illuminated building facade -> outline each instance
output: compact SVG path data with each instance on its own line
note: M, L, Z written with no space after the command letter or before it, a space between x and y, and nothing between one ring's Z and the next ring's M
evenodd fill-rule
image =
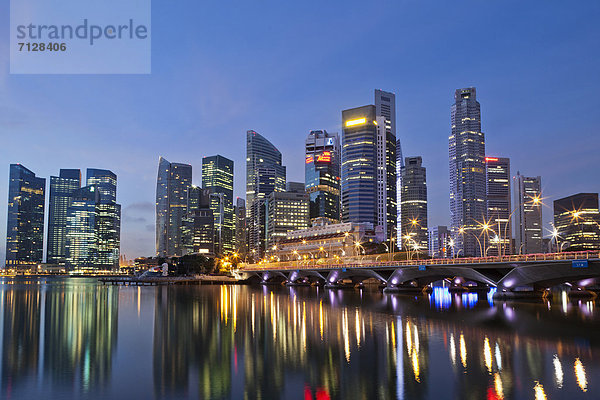
M188 190L188 200L187 207L188 213L183 221L182 237L186 253L194 253L209 256L215 255L215 246L214 242L215 238L214 228L215 222L211 205L211 189L202 188L195 186L191 186Z
M234 162L220 155L204 157L202 161L202 187L211 191L211 209L213 213L214 221L215 241L215 250L217 253L224 254L234 251L234 220L233 187Z
M286 188L286 168L282 164L282 156L275 146L255 131L249 130L247 134L246 148L247 152L246 165L246 189L248 240L248 249L255 258L260 258L264 253L266 245L266 198L273 192L284 192Z
M266 204L267 252L270 252L272 246L276 245L278 241L286 237L289 232L308 228L310 224L310 206L309 195L305 192L303 183L293 182L288 182L286 192L273 192L268 196Z
M241 255L245 255L247 252L247 229L246 208L246 204L244 199L238 197L236 200L236 204L234 208L235 220L235 251Z
M433 258L444 258L453 256L452 252L451 239L450 233L447 226L435 226L428 229L428 251L429 255Z
M598 204L598 193L580 193L554 201L554 226L558 232L558 248L561 250L573 251L588 250L600 250L600 214Z
M379 224L383 226L385 237L389 240L395 233L397 226L398 210L397 203L398 199L397 172L397 161L398 153L401 157L401 150L400 143L396 136L396 125L395 94L387 91L376 89L374 93L375 101L375 112L378 117L383 117L383 121L379 125L379 130L378 151L380 155L378 158L378 182L384 182L385 188L380 188L378 196L384 196L384 209L380 210Z
M476 88L456 89L455 94L455 102L451 108L451 134L449 138L449 165L451 232L455 245L455 251L464 256L471 256L482 255L477 240L481 232L480 224L486 216L485 139L484 134L481 130L481 120L480 105L476 98Z
M310 220L312 225L339 223L340 219L340 164L341 156L339 138L338 134L329 134L326 130L310 131L305 144L305 187L310 199Z
M542 196L541 177L525 177L518 172L513 179L513 196L516 209L513 217L515 229L515 252L521 254L532 254L544 252L542 222L542 205L541 200ZM533 199L541 199L536 201Z
M87 169L87 186L75 190L72 195L71 203L67 210L66 239L65 249L67 266L72 269L89 269L114 270L119 269L121 205L116 203L116 190L117 178L115 174L109 170Z
M61 169L58 177L54 176L50 176L50 192L49 196L48 221L47 252L46 260L48 264L64 265L66 262L66 238L67 216L68 208L71 204L74 191L81 188L81 171L78 169Z
M489 229L483 232L482 238L486 243L484 251L488 256L499 255L499 251L502 255L507 255L512 254L512 231L509 220L512 211L511 200L511 186L510 159L497 157L485 157L486 175L486 191L487 213L486 223L489 224Z
M43 252L44 224L45 189L45 178L39 178L31 171L22 165L18 164L11 164L9 176L6 251L6 268L24 268L28 269L37 264L42 262Z
M185 251L182 238L183 220L187 214L187 195L192 179L192 166L188 164L172 163L160 156L158 171L156 195L156 249L157 255L162 257L179 256L183 255Z
M426 168L422 166L422 158L420 157L406 157L404 165L401 170L402 176L401 199L401 226L403 230L401 231L402 249L407 250L416 250L424 252L428 250L428 241L427 237L428 233L427 195Z

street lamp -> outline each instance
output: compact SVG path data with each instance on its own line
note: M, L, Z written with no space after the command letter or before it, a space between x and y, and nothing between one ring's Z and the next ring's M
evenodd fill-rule
M480 255L482 255L484 254L483 249L483 247L480 240L479 240L478 236L471 232L467 230L463 227L460 227L458 232L460 233L458 234L464 235L464 233L468 233L472 235L477 240L479 247L480 251Z

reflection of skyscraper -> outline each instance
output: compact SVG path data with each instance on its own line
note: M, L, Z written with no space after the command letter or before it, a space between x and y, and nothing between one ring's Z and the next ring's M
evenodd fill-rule
M36 177L34 173L20 164L11 164L8 192L8 207L6 249L6 268L30 268L36 264L42 262L43 252L44 222L45 188L45 179Z
M169 256L178 256L184 254L184 247L182 239L182 234L183 220L187 213L187 192L192 180L192 166L187 164L171 163L162 157L159 157L156 197L156 247L157 255L162 257Z
M340 222L340 162L341 158L338 134L330 134L324 131L311 131L306 139L305 150L305 188L310 197L310 218L312 225L335 223Z
M265 247L266 232L265 221L265 201L267 196L274 191L285 191L286 169L282 164L281 153L267 140L255 131L249 130L247 134L247 154L246 165L247 169L246 180L246 194L249 237L248 246L255 257L262 257Z
M61 169L58 177L54 176L50 176L50 185L48 226L47 249L47 263L54 264L64 265L66 261L66 236L67 216L68 208L71 204L74 191L81 187L81 173L79 169Z
M457 253L461 250L461 255L468 256L474 256L480 253L477 238L481 231L479 226L486 214L485 153L485 141L484 134L481 130L481 120L480 105L476 98L476 89L472 88L459 89L455 90L455 102L452 106L451 113L451 134L449 138L449 161L450 195L451 229Z
M41 312L41 296L37 285L32 288L17 290L0 290L0 300L3 310L2 339L1 382L2 386L0 392L2 398L10 398L10 392L15 390L18 386L36 374L38 369L39 356Z
M202 188L209 189L214 196L211 199L211 207L215 221L214 223L215 233L215 242L216 252L224 254L234 250L234 226L233 203L233 180L234 162L220 155L215 156L204 157L202 161Z

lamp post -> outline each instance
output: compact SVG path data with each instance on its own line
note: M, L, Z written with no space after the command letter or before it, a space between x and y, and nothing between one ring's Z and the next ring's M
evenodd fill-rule
M460 228L459 229L459 233L462 235L464 235L464 233L468 233L472 235L477 240L479 247L480 251L480 255L482 255L484 254L483 249L483 247L480 240L479 240L478 236L467 230L463 227L462 227Z

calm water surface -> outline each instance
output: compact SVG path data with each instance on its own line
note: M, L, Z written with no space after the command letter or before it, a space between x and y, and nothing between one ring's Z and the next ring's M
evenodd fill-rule
M451 295L440 288L428 296L385 295L377 291L340 290L334 291L312 288L225 286L118 287L98 285L94 279L73 278L23 279L0 280L1 398L14 399L353 399L600 399L600 303L588 301L569 302L559 294L551 303L492 303L488 295Z

